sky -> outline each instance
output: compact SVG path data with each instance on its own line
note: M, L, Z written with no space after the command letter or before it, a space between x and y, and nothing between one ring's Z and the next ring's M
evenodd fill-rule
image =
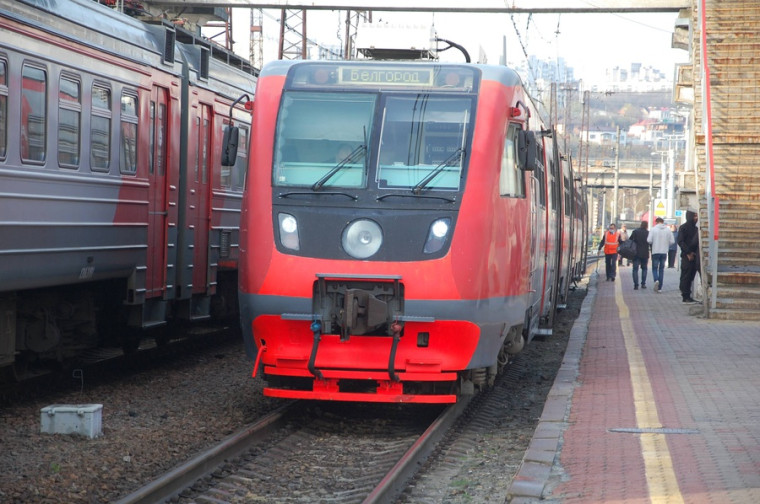
M549 60L563 58L575 71L575 77L590 82L600 78L606 68L617 66L626 68L633 62L650 65L669 76L673 76L674 64L688 60L688 51L671 48L671 39L677 13L565 14L497 14L385 12L373 11L373 23L385 22L396 25L434 26L439 37L453 41L465 47L475 61L482 46L490 63L498 65L503 47L503 37L507 37L507 64L513 67L525 62L525 53ZM331 11L309 10L307 14L307 37L324 45L343 45L345 11ZM279 10L264 9L264 61L276 59L279 33ZM237 52L248 54L248 30L250 15L248 9L236 9L233 25ZM443 61L464 61L460 53L453 49L441 54Z

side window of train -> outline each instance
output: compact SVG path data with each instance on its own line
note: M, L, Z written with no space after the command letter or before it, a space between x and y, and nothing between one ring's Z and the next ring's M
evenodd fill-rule
M557 184L559 180L557 172L558 167L556 165L553 160L549 160L549 184L550 200L552 204L552 210L556 211L560 203L557 196Z
M544 157L544 150L541 142L538 142L537 147L537 159L536 168L533 173L536 178L538 183L539 199L539 203L541 207L546 208L546 170L543 163Z
M208 180L208 160L210 145L210 122L207 111L204 106L202 122L199 117L199 127L198 131L199 137L198 147L199 149L198 156L200 165L201 177L201 183L206 184ZM196 171L196 182L198 179Z
M45 69L24 62L22 71L21 118L21 141L20 146L22 160L26 163L42 164L46 159L47 104L46 100L47 88L47 73Z
M241 125L236 128L238 128L238 142L237 155L234 166L221 166L221 172L220 183L223 188L242 190L244 182L245 171L247 163L247 139L248 127Z
M81 83L77 77L62 75L59 82L58 99L59 114L58 123L58 162L61 167L78 169L80 159L80 152L81 96Z
M92 102L90 135L91 143L91 150L90 162L92 171L108 172L110 163L111 107L111 90L103 85L94 84L92 88Z
M125 174L135 174L137 170L137 146L138 116L137 95L132 92L123 91L121 98L120 119L120 128L119 165L120 173Z
M505 143L502 156L499 183L499 192L501 196L518 197L525 197L524 171L520 169L518 161L518 135L519 129L514 125L510 125L507 131L505 139Z
M232 188L238 190L242 191L245 184L245 179L248 160L248 155L247 150L248 144L247 140L248 132L248 127L240 125L239 130L239 142L236 161L233 168L232 181Z
M7 153L7 106L8 98L7 75L7 61L4 59L0 59L0 160L5 160Z
M220 184L222 188L231 188L231 180L232 166L221 165L220 178ZM227 125L234 126L234 124L226 120L222 126L222 131Z

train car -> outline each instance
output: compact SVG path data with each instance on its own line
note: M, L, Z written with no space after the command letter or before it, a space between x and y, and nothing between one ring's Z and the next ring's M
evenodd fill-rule
M515 353L541 331L556 306L559 251L563 250L561 224L565 210L558 198L561 181L552 132L546 128L516 73L506 67L432 62L278 62L265 65L259 77L251 131L249 175L243 200L240 251L240 307L246 351L267 382L264 394L273 397L376 402L452 403L461 394L489 384Z
M581 280L586 272L586 262L588 242L586 238L586 233L588 229L588 205L586 197L587 191L583 184L583 179L579 174L574 172L574 178L573 189L574 195L572 199L574 206L574 219L572 257L571 263L572 273L572 279L575 284Z
M246 130L251 112L233 102L243 93L252 94L256 84L250 68L218 61L212 53L218 50L167 23L149 25L87 0L56 2L24 0L0 5L0 226L0 368L17 377L29 366L49 361L65 362L91 347L118 345L131 351L146 334L165 337L161 331L146 333L147 329L164 327L168 321L209 318L216 307L228 315L237 313L237 242L246 152L241 149L237 165L223 169L219 162L224 124L234 124Z
M585 268L582 259L586 253L583 247L583 238L585 207L582 198L582 179L573 173L572 160L568 157L564 157L558 160L561 167L562 179L562 206L563 210L562 233L562 252L559 265L557 308L565 308L571 287L581 278Z

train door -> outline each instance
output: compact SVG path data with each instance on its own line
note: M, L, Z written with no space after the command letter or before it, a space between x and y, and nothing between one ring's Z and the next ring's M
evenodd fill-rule
M167 154L168 132L168 89L154 86L151 94L150 111L150 152L149 163L148 248L146 290L148 297L155 297L163 294L166 278L166 249L168 212L167 207Z
M527 339L529 342L537 326L541 297L541 290L543 282L542 242L541 238L543 231L544 233L541 215L541 189L536 176L530 176L531 194L531 233L530 258L531 256L529 283L530 292L529 305L531 316L528 322L529 326L525 328Z
M547 278L546 287L542 309L542 315L547 334L551 334L557 300L559 295L560 265L562 258L562 248L564 228L562 205L562 175L558 155L557 146L552 144L550 148L548 145L546 151L549 197L549 204L552 208L547 212L548 218L547 225L550 230L548 234L547 253L546 259L547 263Z
M211 174L212 123L213 113L211 106L201 103L198 113L199 122L198 126L197 153L198 158L197 189L197 207L195 227L196 233L195 238L194 261L195 267L193 271L193 285L202 290L206 294L209 284L209 276L208 265L210 224Z

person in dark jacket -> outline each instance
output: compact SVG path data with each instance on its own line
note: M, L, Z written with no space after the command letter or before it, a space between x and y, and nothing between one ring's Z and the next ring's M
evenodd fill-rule
M619 231L620 238L620 242L621 244L628 239L629 235L628 234L627 229L625 224L622 224ZM623 257L619 255L618 258L618 264L619 266L623 266ZM627 260L627 265L631 266L631 260Z
M697 227L698 215L695 211L687 210L685 222L678 228L678 245L681 251L681 264L680 289L684 303L688 303L695 302L691 294L693 281L700 267L699 260L699 232Z
M677 228L675 224L671 224L670 229L672 233L673 239L673 243L669 246L668 253L668 268L675 268L675 263L676 254L678 247L677 243L678 233Z
M634 290L638 290L639 286L639 268L641 268L641 285L642 289L646 289L646 283L648 267L649 253L649 246L647 239L649 234L647 221L641 221L640 227L634 230L628 238L636 243L636 255L633 260L632 274L634 286Z

